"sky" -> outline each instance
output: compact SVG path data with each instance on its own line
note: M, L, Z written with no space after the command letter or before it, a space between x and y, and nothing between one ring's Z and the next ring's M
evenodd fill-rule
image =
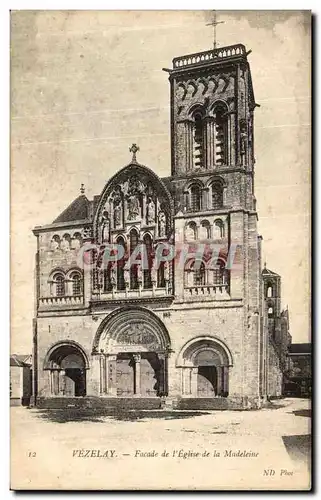
M109 178L130 161L129 147L133 142L139 145L138 161L154 170L160 176L170 176L169 76L161 68L170 68L174 57L211 49L213 44L213 29L205 25L211 21L212 13L208 11L17 11L11 13L11 278L12 282L11 351L21 353L32 352L32 319L34 315L34 266L36 239L32 232L34 226L50 223L78 196L81 183L85 185L88 199L100 193ZM217 39L219 46L243 43L250 52L249 58L256 101L261 107L255 109L255 190L259 220L259 231L263 238L263 256L268 268L282 275L282 305L289 308L292 342L308 342L310 338L310 198L311 184L310 17L309 11L218 11L218 20L225 22L217 27Z

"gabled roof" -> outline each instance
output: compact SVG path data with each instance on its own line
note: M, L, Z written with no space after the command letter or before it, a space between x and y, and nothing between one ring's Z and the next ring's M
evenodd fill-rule
M32 357L30 354L26 355L24 355L12 354L10 357L10 366L16 366L20 367L31 366L32 362Z
M90 214L90 207L91 203L84 194L81 194L52 222L54 223L58 223L74 221L87 219Z
M264 276L279 277L280 279L280 275L271 270L270 270L265 267L264 268L262 271L262 276Z

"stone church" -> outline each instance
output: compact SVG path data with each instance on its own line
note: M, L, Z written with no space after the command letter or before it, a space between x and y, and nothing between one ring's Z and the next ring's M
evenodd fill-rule
M280 276L261 265L261 239L257 230L258 217L254 189L255 154L254 149L254 112L256 107L247 50L244 45L239 44L174 58L172 69L163 69L169 74L171 135L171 176L161 179L151 168L140 163L143 153L135 143L130 148L129 164L120 168L92 200L87 199L83 185L80 194L52 223L33 229L37 240L36 269L36 317L34 321L34 401L39 407L88 406L131 408L260 408L269 397L281 395L284 358L289 340L288 317L281 310ZM148 265L141 265L138 256L133 265L127 266L131 257L142 244ZM105 259L105 250L118 248Z

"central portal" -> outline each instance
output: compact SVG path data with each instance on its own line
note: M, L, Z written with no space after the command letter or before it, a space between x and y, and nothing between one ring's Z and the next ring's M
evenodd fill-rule
M156 353L144 353L140 354L130 353L121 353L117 356L116 363L116 382L117 396L124 397L138 396L147 397L151 397L160 396L164 367L163 369L163 364Z
M101 326L101 331L98 331L95 339L94 352L100 357L100 394L121 397L138 397L147 398L163 396L167 394L167 360L170 349L170 340L166 328L160 319L149 310L141 307L126 307L113 311L106 319Z

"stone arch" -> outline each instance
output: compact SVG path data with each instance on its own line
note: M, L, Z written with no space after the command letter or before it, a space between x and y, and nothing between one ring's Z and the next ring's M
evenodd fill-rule
M97 330L93 343L93 353L105 351L112 352L118 352L122 345L126 346L126 341L133 346L133 350L138 350L143 352L149 350L164 352L169 350L171 345L169 333L166 327L159 317L148 309L140 306L123 306L113 311L102 321ZM143 341L140 343L140 336ZM147 334L144 337L143 333Z
M78 342L70 340L64 340L55 343L51 345L47 352L44 362L43 369L48 370L52 368L52 363L51 363L56 356L58 361L64 354L67 355L74 352L78 352L83 358L84 364L85 369L89 369L89 361L87 353L84 349Z
M228 366L233 366L233 360L232 355L229 349L224 342L217 338L212 336L197 336L185 343L181 349L177 357L176 364L177 367L182 367L186 365L186 360L192 361L193 354L203 349L208 348L219 353L221 361L226 362Z
M168 390L167 373L168 355L170 351L170 338L167 330L161 319L148 309L138 306L124 306L113 311L103 320L98 329L94 340L93 355L98 354L100 362L100 393L122 397L138 396L143 397L159 397L167 394Z
M223 397L227 397L229 390L229 370L233 363L232 356L227 346L220 340L211 336L200 336L192 339L184 345L179 354L176 362L176 366L181 369L182 393L183 397L200 397L204 398Z
M65 340L55 343L49 348L44 361L44 370L47 371L49 378L49 388L51 396L74 397L82 397L86 395L86 372L89 368L88 356L80 344L74 341Z

